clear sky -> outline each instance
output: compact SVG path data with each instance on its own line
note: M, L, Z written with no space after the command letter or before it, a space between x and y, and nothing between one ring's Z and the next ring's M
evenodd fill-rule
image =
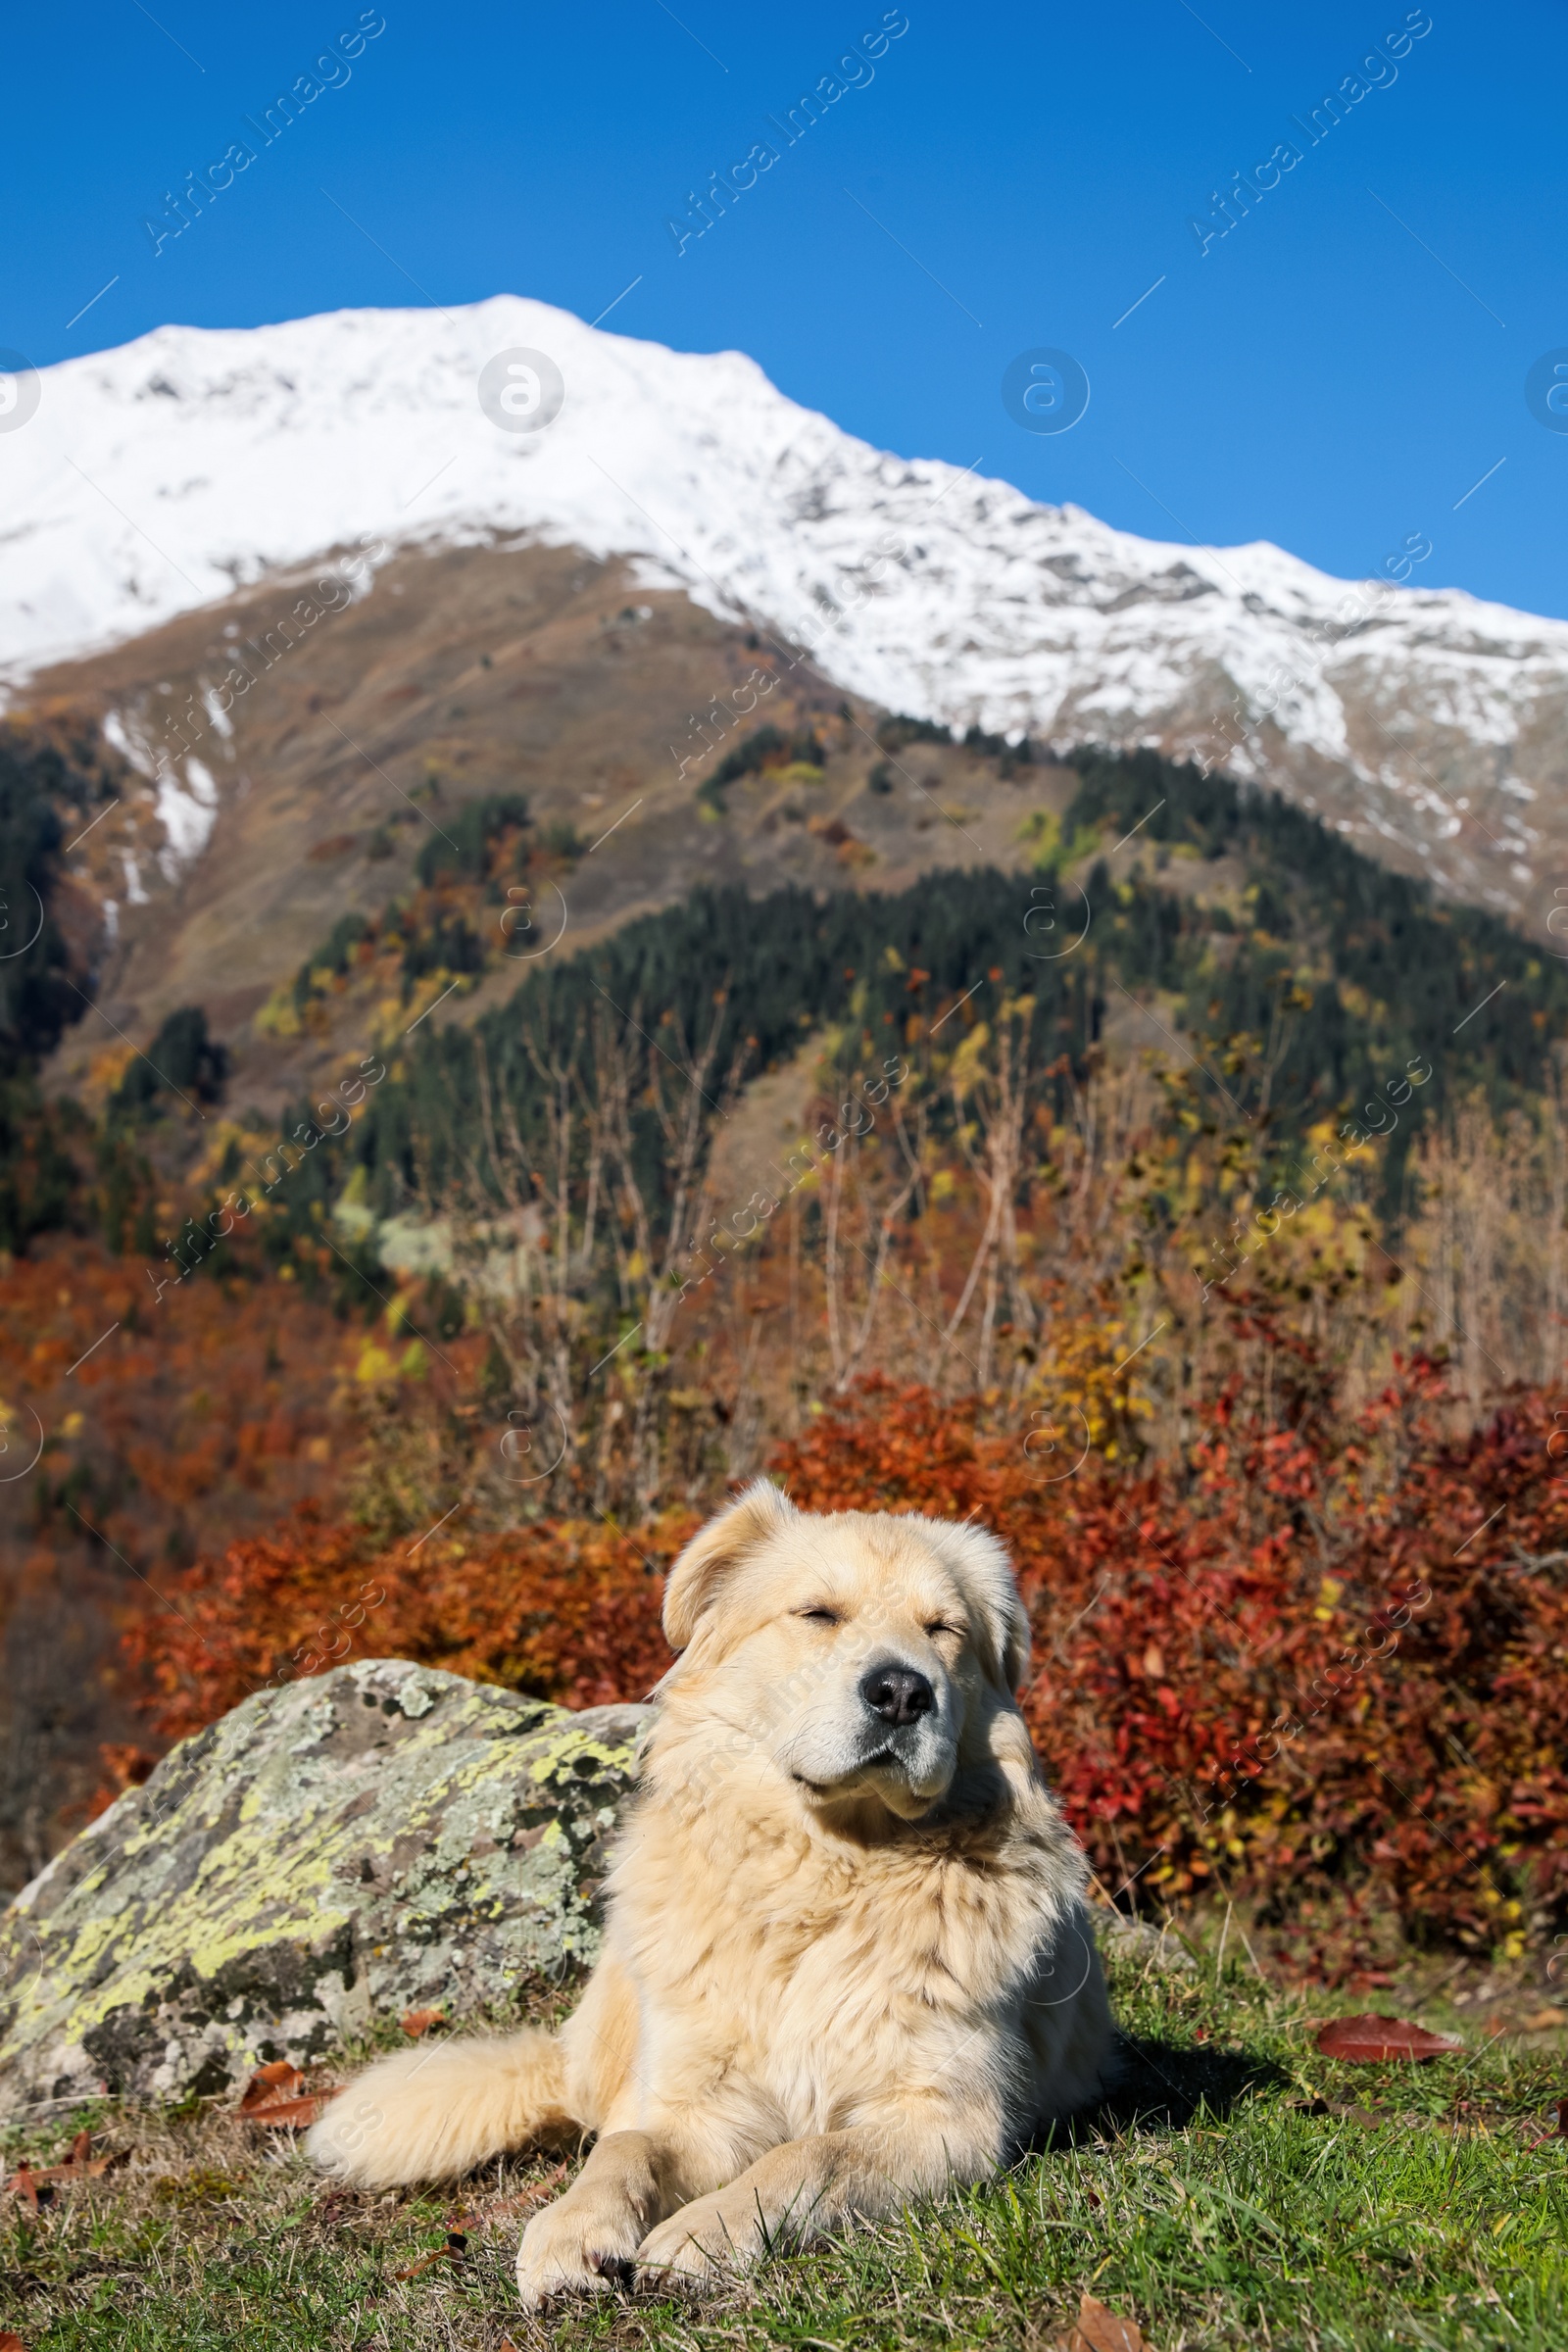
M595 9L385 2L379 30L269 146L247 126L340 35L357 47L358 1L87 0L74 9L14 11L7 22L7 213L0 341L39 365L124 341L164 321L246 325L345 306L451 304L517 291L685 350L742 348L790 395L887 449L979 467L1154 538L1276 542L1334 573L1367 573L1415 532L1434 544L1415 579L1568 616L1563 522L1568 435L1537 421L1525 400L1531 364L1568 344L1568 11L1560 3L1219 0L975 7L908 0L906 27L851 74L837 61L885 23L879 0L800 0L768 9L696 0L612 0ZM1092 386L1087 413L1066 432L1026 431L1003 405L1008 363L1037 347L1070 353ZM778 157L680 250L666 223L701 224L687 200L766 143ZM168 200L242 140L256 155L176 239ZM843 92L788 144L788 109L833 74ZM1253 182L1229 233L1211 199L1241 172ZM1342 118L1313 137L1312 109L1350 77Z

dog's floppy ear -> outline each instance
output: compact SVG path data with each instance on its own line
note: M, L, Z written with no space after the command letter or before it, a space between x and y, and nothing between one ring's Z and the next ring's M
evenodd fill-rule
M798 1515L786 1495L765 1480L757 1480L726 1509L708 1522L677 1558L668 1577L662 1611L663 1630L672 1649L682 1650L691 1642L701 1618L714 1603L724 1580L743 1558Z
M1030 1661L1030 1627L1007 1551L998 1538L972 1525L926 1520L940 1548L958 1571L968 1594L985 1624L992 1655L989 1662L1001 1686L1011 1695L1016 1693L1027 1680Z

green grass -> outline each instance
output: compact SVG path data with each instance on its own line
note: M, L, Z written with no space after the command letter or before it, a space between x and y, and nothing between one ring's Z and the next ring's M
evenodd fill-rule
M8 2197L0 2236L0 2320L33 2352L205 2352L235 2345L284 2352L368 2345L396 2352L498 2352L501 2345L728 2348L738 2345L1053 2347L1065 2342L1083 2290L1137 2320L1157 2352L1212 2347L1510 2346L1512 2352L1561 2352L1568 2339L1568 2141L1531 2138L1568 2087L1561 2034L1472 2035L1466 2052L1423 2066L1349 2066L1318 2055L1306 2021L1367 2001L1276 1991L1233 1967L1218 1984L1208 1957L1194 1975L1154 1977L1116 1965L1115 2005L1133 2049L1124 2092L1071 2143L1031 2156L1000 2182L899 2217L817 2255L776 2261L702 2305L615 2296L530 2325L516 2310L511 2270L521 2222L562 2174L542 2158L490 2168L455 2197L364 2198L331 2189L306 2173L293 2143L278 2145L212 2104L182 2118L110 2107L70 2119L26 2149L36 2162L59 2152L81 2121L127 2160L95 2185L68 2189L34 2222ZM401 2282L394 2275L439 2245L458 2211L467 2218L468 2252ZM1376 2001L1440 2023L1443 2005L1405 1985Z

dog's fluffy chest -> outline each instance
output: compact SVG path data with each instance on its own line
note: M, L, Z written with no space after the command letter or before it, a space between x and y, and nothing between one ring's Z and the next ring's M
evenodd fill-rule
M965 2069L978 2079L1017 2057L1023 2006L1042 1946L1050 1941L1059 1908L1046 1848L976 1860L920 1846L857 1851L800 1832L753 1833L742 1852L662 1835L657 1819L640 1824L635 1868L619 1873L610 1939L638 1987L642 2070L662 2085L671 2073L756 2087L789 2134L836 2129L870 2117L884 2101Z

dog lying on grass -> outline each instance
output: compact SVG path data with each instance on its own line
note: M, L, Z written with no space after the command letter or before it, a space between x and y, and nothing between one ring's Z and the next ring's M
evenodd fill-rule
M318 2166L368 2189L457 2177L504 2150L597 2135L575 2183L526 2226L516 2270L525 2305L628 2279L710 2282L768 2248L800 2246L845 2224L998 2172L1041 2125L1087 2105L1101 2088L1113 2034L1084 1896L1088 1866L1040 1774L1013 1693L1027 1670L1028 1628L1004 1550L977 1528L893 1514L804 1514L760 1482L699 1533L670 1572L663 1624L675 1650L611 1880L604 1950L576 2011L560 2032L456 2041L377 2062L314 2126L307 2146Z

